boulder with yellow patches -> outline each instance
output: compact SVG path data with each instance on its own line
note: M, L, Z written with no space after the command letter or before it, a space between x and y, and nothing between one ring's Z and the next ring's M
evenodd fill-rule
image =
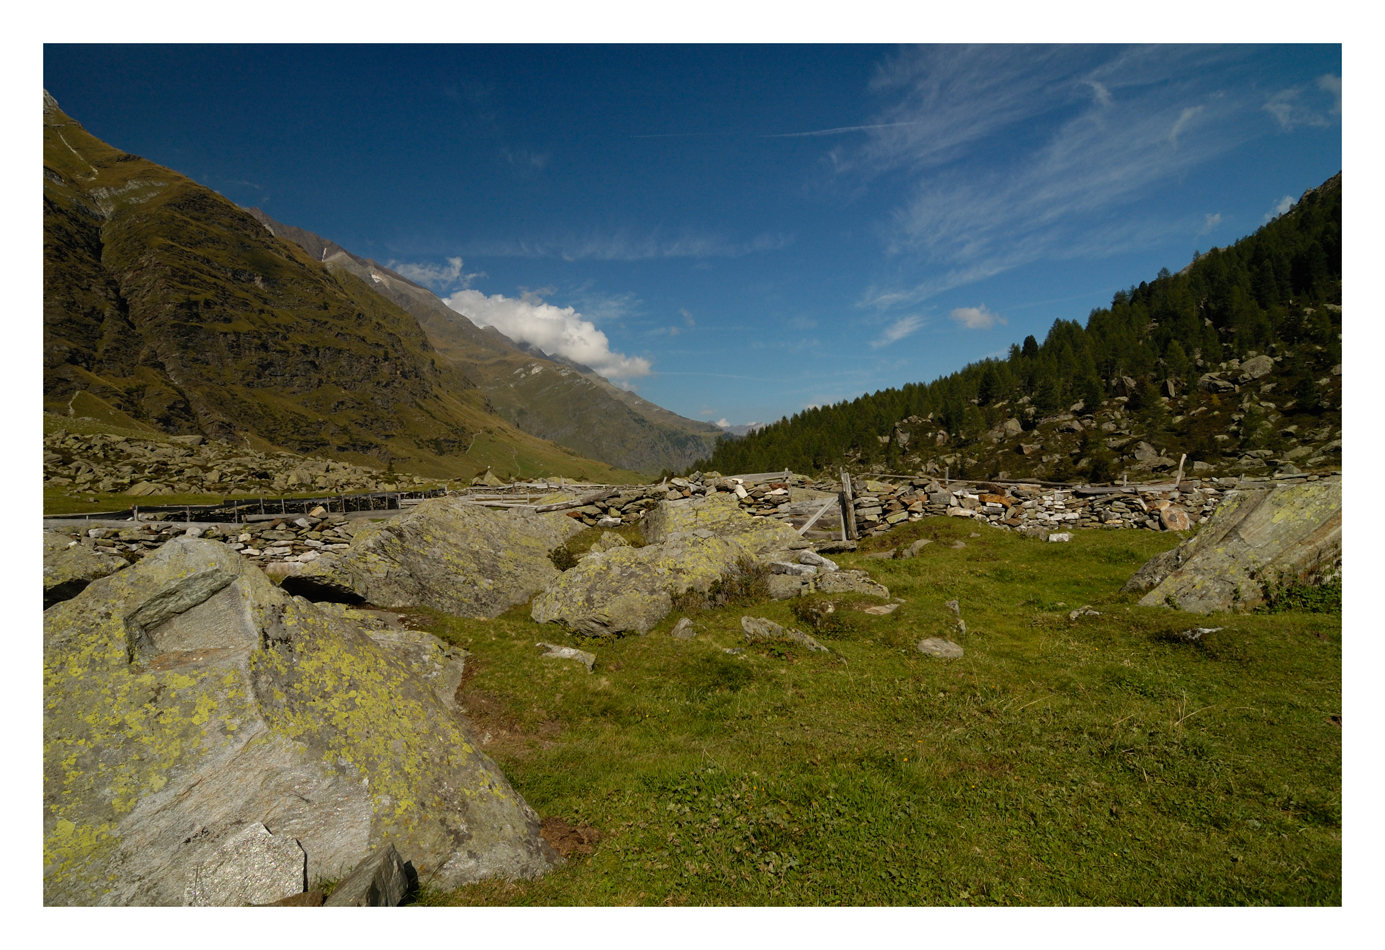
M1126 584L1123 591L1149 591L1139 602L1145 606L1168 606L1199 613L1251 608L1263 602L1266 583L1319 583L1340 577L1342 550L1342 499L1340 479L1326 480L1231 492L1196 536L1147 562Z
M547 555L584 526L560 514L542 514L520 509L497 511L466 503L458 497L428 499L404 515L383 523L371 523L356 531L349 550L323 555L283 581L284 589L317 600L365 601L380 607L428 606L459 616L493 618L513 606L524 603L550 584L559 574Z
M203 881L222 846L255 822L298 842L306 853L308 882L340 876L386 839L394 841L424 877L445 888L489 876L529 877L548 869L556 857L539 836L539 819L488 758L476 750L457 714L414 669L418 663L378 644L358 622L285 593L222 544L187 538L170 542L134 567L97 581L44 614L44 899L46 904L182 904L193 873Z

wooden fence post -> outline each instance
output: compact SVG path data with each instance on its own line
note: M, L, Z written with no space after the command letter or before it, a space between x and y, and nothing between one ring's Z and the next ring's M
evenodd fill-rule
M850 475L842 468L841 473L843 488L842 496L843 512L843 526L844 540L857 540L858 534L854 511L853 495Z

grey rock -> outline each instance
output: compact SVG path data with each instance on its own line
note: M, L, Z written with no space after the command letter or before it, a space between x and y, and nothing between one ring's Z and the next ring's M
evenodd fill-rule
M324 904L330 907L396 907L403 901L410 888L409 877L404 863L392 842L385 842L382 846L362 860L346 879L339 884Z
M779 521L755 517L741 510L732 493L721 493L661 504L647 516L641 530L650 543L641 549L621 547L589 556L561 575L534 599L531 615L537 623L557 622L584 636L606 636L626 632L647 633L672 610L672 598L689 590L705 591L725 574L734 570L740 558L789 563L793 544L803 541L792 528ZM806 570L806 566L794 564L793 569ZM702 537L701 528L712 536Z
M865 571L853 570L841 570L841 571L819 575L814 582L817 591L824 593L863 593L885 598L890 596L886 587L872 580Z
M314 878L339 877L387 838L401 843L438 886L451 887L490 876L529 877L550 868L556 857L539 835L539 818L480 751L459 716L403 658L377 644L359 624L286 593L220 542L181 538L44 612L44 902L50 905L181 905L192 869L217 863L217 848L250 823L261 823L302 844Z
M1178 531L1187 531L1191 526L1191 522L1187 512L1179 506L1170 505L1160 510L1159 515L1160 521L1165 530Z
M45 531L43 537L43 571L44 609L77 595L92 581L128 567L128 563L121 557L101 553L60 533Z
M931 539L918 539L899 552L898 556L904 558L911 558L917 556L926 545L932 543Z
M569 659L574 660L584 665L589 673L593 670L596 659L595 654L573 648L550 644L545 642L540 642L535 645L546 650L542 657L544 659Z
M306 885L306 855L298 842L288 836L275 836L261 823L256 822L231 834L209 859L190 869L184 892L184 904L191 906L238 906L268 904L304 892Z
M1076 620L1084 616L1100 616L1100 612L1095 610L1089 605L1085 605L1068 613L1069 620Z
M1056 533L1049 533L1047 537L1047 541L1052 542L1070 542L1072 537L1071 533L1067 532L1058 532Z
M811 550L804 550L799 553L797 561L801 564L812 566L826 572L834 572L839 570L839 565L832 561Z
M518 509L499 512L466 503L455 496L427 500L395 519L358 528L348 551L326 553L283 581L285 590L315 600L365 601L380 607L427 606L464 617L495 617L510 607L526 602L560 576L547 554L583 528L580 523L559 513L541 514Z
M771 562L770 567L773 573L791 576L806 577L815 576L818 572L817 567L807 564L799 563Z
M787 575L772 575L766 579L771 598L775 600L785 600L800 595L805 589L807 578Z
M1196 536L1146 563L1125 586L1149 589L1140 603L1145 606L1169 606L1200 613L1252 608L1264 601L1264 585L1286 581L1311 584L1329 582L1340 577L1342 550L1342 493L1339 479L1323 479L1312 482L1230 492Z
M742 628L747 640L751 641L786 642L796 643L816 652L829 652L827 648L811 637L796 629L784 627L768 619L743 616L741 622Z
M675 625L671 631L671 636L678 639L685 640L689 640L694 638L696 634L695 626L689 618L683 616Z
M923 654L936 657L949 659L962 657L964 653L963 648L954 642L941 638L924 638L917 643L916 649Z
M1241 364L1241 382L1262 378L1273 370L1274 362L1270 356L1261 354Z

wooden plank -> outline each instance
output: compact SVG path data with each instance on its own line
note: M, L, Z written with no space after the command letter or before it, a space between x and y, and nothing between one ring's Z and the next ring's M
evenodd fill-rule
M842 468L841 473L843 488L841 499L843 515L842 519L844 540L858 540L857 526L854 513L853 496L850 475Z
M797 531L800 536L804 535L810 527L818 521L834 504L840 505L840 497L829 501Z

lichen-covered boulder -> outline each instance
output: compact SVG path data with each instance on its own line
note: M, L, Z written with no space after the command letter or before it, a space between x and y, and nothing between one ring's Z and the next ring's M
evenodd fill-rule
M44 608L80 593L91 581L111 574L128 566L128 562L117 556L100 552L63 534L45 531L43 535L43 570Z
M1199 613L1251 608L1263 602L1266 583L1322 583L1340 576L1342 549L1342 500L1340 480L1332 479L1229 493L1199 533L1173 550L1153 557L1125 584L1124 591L1148 590L1139 603L1145 606L1168 606Z
M741 510L734 496L724 493L662 503L645 517L641 531L650 543L642 548L618 546L592 551L535 598L530 616L539 623L558 622L586 636L604 636L627 632L645 634L671 611L674 597L693 589L706 592L716 580L734 569L742 557L768 562L788 559L812 545L784 523L752 516Z
M534 599L531 616L538 623L558 622L585 636L605 636L628 632L645 634L672 610L673 597L693 589L705 592L748 551L736 543L721 539L692 536L681 540L639 548L619 546L588 554Z
M316 600L364 601L380 607L428 606L459 616L493 618L547 587L559 574L547 554L584 527L575 520L556 513L541 514L519 509L498 512L451 497L432 499L389 521L369 524L356 531L349 550L322 555L282 581L285 590Z
M444 888L490 876L529 877L548 869L556 857L539 836L539 819L468 736L462 720L411 667L417 663L379 645L352 619L282 592L226 545L181 537L129 569L95 581L77 596L44 613L44 899L46 904L181 904L194 892L201 904L221 902L207 889L230 842L258 823L275 837L296 840L306 854L308 881L343 876L384 840L393 841L426 879Z
M753 516L741 509L735 496L728 493L714 493L709 495L675 502L665 502L649 512L642 524L642 533L651 544L659 544L691 537L714 537L733 542L746 553L773 560L788 560L787 551L811 548L811 543L802 538L785 522Z

